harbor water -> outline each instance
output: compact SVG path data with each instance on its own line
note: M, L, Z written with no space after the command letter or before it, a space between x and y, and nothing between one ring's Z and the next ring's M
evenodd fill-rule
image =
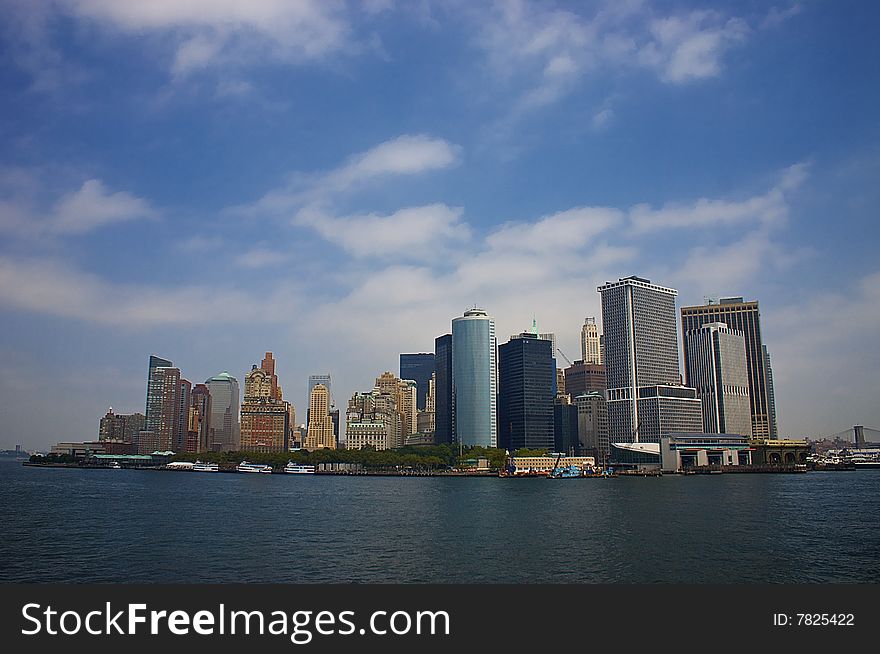
M0 462L0 582L153 582L416 583L439 582L474 583L757 583L880 582L880 471L812 472L805 474L734 474L562 480L532 479L215 474L169 471L45 469Z

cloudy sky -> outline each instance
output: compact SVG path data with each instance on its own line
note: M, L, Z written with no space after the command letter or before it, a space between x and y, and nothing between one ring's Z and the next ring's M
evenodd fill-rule
M93 438L105 410L143 411L148 355L168 357L195 383L226 369L240 378L271 349L285 393L304 419L308 374L331 372L337 405L397 364L399 352L429 351L453 318L477 303L494 315L501 341L531 325L554 332L568 358L578 358L578 335L585 316L599 316L598 284L634 273L679 290L679 304L700 304L705 296L738 295L760 300L765 339L773 358L781 432L791 436L829 434L858 423L880 427L880 263L877 253L880 194L880 7L870 2L640 2L564 2L189 0L0 0L0 428L0 446L46 447L55 441Z

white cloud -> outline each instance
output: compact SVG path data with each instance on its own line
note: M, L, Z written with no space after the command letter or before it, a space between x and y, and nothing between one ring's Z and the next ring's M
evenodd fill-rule
M160 214L145 200L126 192L112 192L100 179L89 179L83 182L79 189L65 193L48 209L37 206L53 193L38 176L22 173L16 177L7 175L0 187L0 231L17 236L33 238L47 236L78 235L113 224L138 220L155 218Z
M787 195L798 188L807 178L808 164L800 163L787 168L780 177L780 181L766 193L738 201L701 198L693 202L685 204L675 203L665 205L661 208L655 210L646 204L640 204L630 208L629 217L637 233L641 233L678 228L700 228L736 225L759 224L767 226L777 225L786 219L789 209Z
M288 261L289 256L279 251L264 247L256 247L234 257L233 262L240 267L250 269L258 269L276 266Z
M409 175L451 167L459 161L460 147L443 140L425 135L403 135L384 142L354 157L344 166L328 174L320 185L333 190L343 190L355 184L383 175Z
M119 2L115 0L74 0L63 7L76 17L93 21L107 28L137 35L152 34L161 36L157 43L171 43L176 50L171 57L171 71L177 76L184 76L200 69L217 66L234 67L271 59L287 63L298 63L321 59L334 53L355 51L351 27L345 3L331 0L300 0L296 2L281 0L250 0L246 3L235 0L153 0L149 2Z
M373 214L333 217L313 208L302 209L294 219L295 224L311 227L326 240L338 245L355 257L389 257L405 260L415 258L433 258L443 253L450 243L467 239L470 229L460 221L463 209L450 207L442 203L422 206L405 208L388 215Z
M123 192L110 193L101 180L91 179L84 182L80 189L63 197L57 204L50 222L50 230L63 234L83 233L108 224L144 218L154 217L156 213L145 200Z
M248 320L249 316L258 315L265 320L281 320L293 310L293 299L286 290L275 288L271 298L254 299L251 293L206 286L186 286L164 287L145 285L117 284L50 259L33 258L27 259L0 256L0 303L12 308L100 324L144 328L166 325L199 324L214 321Z
M485 52L494 87L505 92L511 91L517 95L501 125L509 125L531 112L556 102L570 93L589 74L608 71L617 74L642 67L655 71L661 81L674 84L717 76L722 72L722 58L729 49L746 41L751 30L745 20L712 11L695 11L659 16L657 8L639 1L602 3L592 14L564 11L546 3L515 0L496 3L488 10L475 9L469 14L476 33L475 44ZM603 110L594 119L593 128L603 128L611 114Z
M595 236L622 222L623 213L616 209L603 207L578 207L540 218L536 222L526 223L509 223L487 236L487 243L491 248L502 251L557 252L582 248L591 242Z
M591 125L594 131L601 131L606 129L612 121L614 117L614 110L609 107L605 107L594 114L591 121Z
M667 82L678 83L719 75L721 68L720 59L725 50L735 44L744 41L750 31L745 21L735 18L723 22L715 12L696 11L686 16L673 16L651 21L650 29L653 39L638 52L640 62L659 71L662 79Z
M356 190L367 184L377 183L385 178L416 175L452 167L459 162L461 147L442 139L420 134L416 135L402 135L381 143L366 151L350 157L344 164L323 174L301 174L291 175L291 181L287 186L269 192L252 205L232 208L230 212L245 215L264 214L275 215L290 215L306 207L312 211L332 203L339 195Z
M802 5L796 2L785 9L780 9L776 7L771 7L767 14L760 25L761 29L765 29L774 28L782 24L800 13L802 9Z

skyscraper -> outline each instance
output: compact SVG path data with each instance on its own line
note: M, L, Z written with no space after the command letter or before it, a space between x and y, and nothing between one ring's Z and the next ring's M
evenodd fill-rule
M212 400L210 423L213 434L213 438L210 449L214 451L237 451L240 447L240 387L236 378L225 371L205 381L205 384L209 390Z
M606 388L606 380L605 367L603 364L587 363L580 361L575 361L575 363L564 369L565 389L566 393L573 399L578 395L594 391L604 391Z
M768 404L769 431L771 439L778 439L778 432L775 393L770 355L766 345L762 345L766 375L766 381Z
M676 329L675 300L678 291L652 284L649 280L632 276L598 287L602 300L609 434L611 442L658 442L661 437L670 433L698 433L702 427L701 406L694 389L681 386Z
M579 395L574 398L578 416L578 454L584 456L593 456L603 464L607 461L610 454L610 448L607 405L604 391L593 391Z
M418 411L417 420L417 432L425 434L435 434L436 384L436 373L432 373L428 387L428 391L426 395L426 402L424 411Z
M537 449L552 449L554 445L554 381L555 373L550 340L539 339L535 334L525 332L498 347L498 447L513 450L522 448Z
M251 371L245 375L244 402L241 407L241 450L252 452L283 452L289 449L290 423L290 409L288 403L281 399L281 390L277 382L277 377L274 372L276 366L271 353L266 353L260 368L254 365Z
M456 440L466 445L479 445L487 447L495 447L497 443L497 398L496 337L494 319L489 316L485 310L475 307L452 321L452 398L453 428Z
M322 384L318 383L312 389L310 394L309 409L310 420L306 440L306 449L313 451L317 449L327 448L336 449L336 440L334 436L334 424L329 412L330 406L329 402L330 398L329 390Z
M418 431L417 422L416 397L417 389L415 380L401 380L388 370L376 378L375 385L380 392L393 398L394 405L400 416L401 429L396 441L392 442L389 446L393 448L402 447L407 437Z
M275 362L272 352L266 352L260 367L269 377L271 388L269 396L274 400L278 401L282 401L282 389L278 383L278 379L275 373Z
M308 381L308 393L307 416L306 424L310 423L310 400L313 389L319 384L323 385L328 392L329 402L328 406L333 406L334 402L332 394L331 375L329 374L314 374L309 376Z
M586 364L603 364L600 340L596 323L595 317L587 317L581 331L581 360Z
M210 450L213 439L213 431L211 427L212 399L208 387L204 384L196 384L192 390L192 406L196 413L194 417L196 430L197 434L193 449L187 448L187 451L200 452Z
M567 395L556 397L553 406L553 416L554 434L553 451L572 455L578 452L578 413L576 405L572 404Z
M767 382L768 378L761 331L759 305L757 301L744 301L743 297L727 297L708 304L681 308L682 333L695 330L707 323L724 323L730 328L744 333L749 380L749 392L753 438L767 438L771 436L770 404Z
M684 337L685 366L687 373L687 384L695 388L702 403L703 431L707 433L725 433L751 436L751 420L745 342L742 332L728 328L725 323L705 323L699 329L685 332Z
M181 428L180 383L180 370L172 365L171 361L155 356L150 356L149 362L146 405L145 429L138 433L137 451L141 454L148 454L154 451L167 451L178 448L178 436Z
M145 417L143 413L123 414L114 414L112 406L99 422L99 440L115 440L122 441L127 445L137 444L138 438L138 432L145 429Z
M346 434L345 445L346 449L360 449L369 446L377 450L383 450L399 447L401 443L402 423L394 394L381 390L378 385L369 393L354 393L348 404L346 415Z
M424 410L426 406L426 399L428 391L428 387L431 377L434 372L435 360L435 353L414 353L412 354L400 354L399 369L399 375L401 379L407 379L416 381L417 397L417 410Z
M180 378L178 383L179 389L177 400L178 405L177 412L177 423L174 435L174 441L172 449L176 452L187 451L186 445L187 437L190 425L190 409L192 405L192 385L190 381Z
M452 414L452 334L446 334L435 339L435 439L438 444L454 442L455 438L453 429Z

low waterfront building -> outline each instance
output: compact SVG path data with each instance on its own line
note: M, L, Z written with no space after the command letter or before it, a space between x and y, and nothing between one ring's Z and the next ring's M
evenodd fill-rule
M619 442L611 444L611 452L609 466L616 469L622 469L637 473L659 473L661 468L660 442Z
M161 457L157 458L151 455L125 454L97 454L89 457L89 462L96 465L108 465L115 463L125 467L156 467L163 464Z
M580 468L591 468L595 466L595 458L591 456L555 456L547 455L545 456L535 456L513 457L513 464L515 468L514 474L541 473L548 473L556 467L563 468L574 466Z
M715 433L689 434L674 434L661 438L660 444L661 468L663 472L678 472L692 468L748 465L752 464L751 451L748 439L744 436L736 434L719 434Z
M69 442L60 442L51 447L50 454L55 455L69 455L78 458L85 458L94 454L105 454L108 446L111 441L107 440L101 440L97 441Z
M749 444L752 449L752 460L755 465L788 466L799 464L805 464L811 450L810 446L806 440L788 439L752 439Z

